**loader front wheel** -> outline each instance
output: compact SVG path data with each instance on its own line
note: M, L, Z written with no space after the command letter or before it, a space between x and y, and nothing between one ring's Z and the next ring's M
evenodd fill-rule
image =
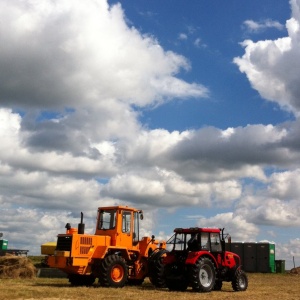
M101 264L100 267L99 283L103 286L106 287L123 287L127 281L128 269L128 268L125 261L122 257L119 256L114 254L115 255L110 255L105 258L104 259Z

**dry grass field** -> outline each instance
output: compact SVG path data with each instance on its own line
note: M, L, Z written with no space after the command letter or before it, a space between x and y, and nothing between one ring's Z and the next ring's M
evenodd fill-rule
M121 289L105 288L95 285L91 287L71 287L66 279L35 278L31 279L0 279L0 299L36 299L55 300L59 299L63 300L96 299L122 299L126 300L151 299L161 299L165 300L172 299L184 299L188 300L197 299L205 300L224 299L241 299L245 300L252 299L261 299L300 300L300 276L288 274L252 274L248 274L249 280L249 286L247 291L243 292L233 292L230 283L224 283L222 291L214 291L210 293L195 293L190 290L183 292L170 292L166 289L155 289L147 280L140 286L128 286Z

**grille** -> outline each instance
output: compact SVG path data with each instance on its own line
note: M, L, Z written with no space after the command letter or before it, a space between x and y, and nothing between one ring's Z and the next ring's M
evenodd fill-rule
M92 238L90 237L81 237L80 239L80 243L84 245L92 245Z
M71 251L72 240L72 236L60 236L59 238L58 236L56 250L65 251Z
M81 246L80 249L80 254L88 254L88 253L90 249L90 247Z

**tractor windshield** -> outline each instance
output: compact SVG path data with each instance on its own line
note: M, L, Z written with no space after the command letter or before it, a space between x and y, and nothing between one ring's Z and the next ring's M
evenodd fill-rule
M116 224L116 211L115 209L111 209L109 210L100 210L99 212L99 216L98 229L106 230L110 229L114 229Z
M185 248L185 235L181 233L175 233L167 242L167 244L171 246L167 247L173 250L184 250Z
M168 250L182 251L185 250L193 251L197 251L199 246L199 239L198 234L191 233L176 233L167 241L167 245L169 245Z

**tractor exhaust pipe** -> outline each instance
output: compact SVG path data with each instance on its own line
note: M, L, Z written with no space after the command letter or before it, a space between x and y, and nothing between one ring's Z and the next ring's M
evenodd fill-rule
M84 234L85 224L83 222L83 214L81 211L81 221L78 225L78 234Z

